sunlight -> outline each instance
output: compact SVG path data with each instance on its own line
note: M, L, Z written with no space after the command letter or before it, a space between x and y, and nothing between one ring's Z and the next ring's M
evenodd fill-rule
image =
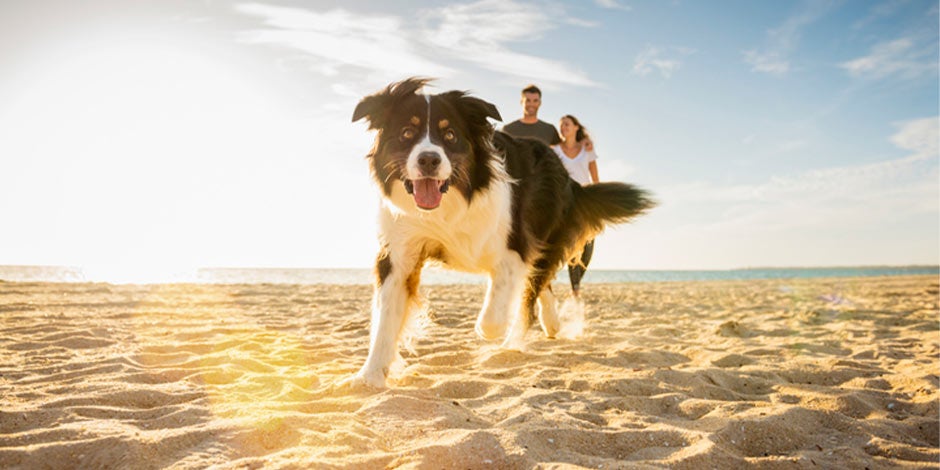
M245 305L240 305L241 297L225 286L195 285L158 285L145 287L146 293L132 313L147 321L163 324L178 321L171 335L146 329L136 331L139 353L136 360L145 365L151 375L187 378L181 382L186 391L197 390L208 398L207 408L215 417L237 424L238 428L232 443L243 448L283 448L296 444L296 428L291 422L291 414L310 405L313 389L320 385L316 370L317 360L302 336L268 327L261 322L244 321ZM219 317L205 325L198 322L202 315L212 315L223 309L231 309L238 320ZM151 304L163 305L175 301L184 303L186 307L170 312L152 309Z
M122 282L172 280L181 273L174 267L212 264L215 260L205 255L205 247L220 244L247 202L224 203L225 190L236 191L259 174L251 169L265 163L261 157L271 153L270 141L279 141L274 125L258 125L278 117L273 98L220 59L187 49L184 44L142 39L138 41L98 41L60 46L56 60L36 61L27 65L37 78L0 112L0 126L11 131L0 145L0 154L17 156L4 164L13 168L0 181L10 193L30 202L34 210L19 212L14 203L0 201L0 210L8 211L46 237L38 240L20 240L15 233L10 241L29 244L44 243L50 264L84 265L89 279ZM267 192L279 182L274 178L251 180L257 194ZM249 225L241 227L242 233L260 230ZM229 224L208 224L216 218Z
M183 282L196 282L197 267L185 268L175 263L156 263L151 261L146 264L121 263L116 262L84 265L81 269L82 279L89 282L106 282L114 284L143 284L172 282L176 283Z

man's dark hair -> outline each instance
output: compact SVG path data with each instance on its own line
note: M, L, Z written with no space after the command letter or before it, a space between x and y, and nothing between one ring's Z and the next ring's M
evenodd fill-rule
M531 85L526 86L522 91L523 94L528 93L534 93L538 94L541 99L542 94L540 89L536 86L533 84L529 84Z

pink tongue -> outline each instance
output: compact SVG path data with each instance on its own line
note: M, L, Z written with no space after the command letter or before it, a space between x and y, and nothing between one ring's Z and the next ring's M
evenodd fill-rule
M431 179L420 179L413 181L414 191L414 198L417 205L422 208L427 209L433 209L439 206L442 198L442 194L439 187L437 180Z

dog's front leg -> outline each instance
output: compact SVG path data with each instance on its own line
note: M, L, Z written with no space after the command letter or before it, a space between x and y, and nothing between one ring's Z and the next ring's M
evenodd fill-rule
M528 267L516 251L508 251L490 274L486 296L475 326L477 334L484 339L493 340L504 336L508 328L517 322L522 303L522 297L528 272Z
M374 290L370 331L370 344L369 353L365 363L359 372L351 379L379 389L385 387L390 367L398 357L398 343L409 312L417 302L417 286L420 264L417 260L399 258L394 263L392 257L386 250L379 255L377 266L377 284Z

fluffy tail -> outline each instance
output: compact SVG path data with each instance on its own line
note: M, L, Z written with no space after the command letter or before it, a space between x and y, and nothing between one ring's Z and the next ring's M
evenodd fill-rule
M648 192L629 184L616 182L605 182L581 187L575 184L575 197L573 215L579 225L592 233L583 235L589 240L602 231L605 225L624 223L657 205Z

